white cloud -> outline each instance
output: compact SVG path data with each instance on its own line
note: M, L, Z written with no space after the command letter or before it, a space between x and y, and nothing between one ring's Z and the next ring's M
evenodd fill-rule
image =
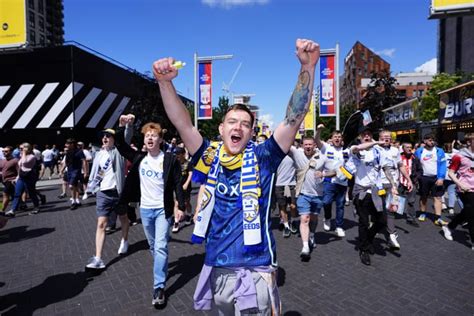
M264 123L269 126L272 131L274 128L274 119L272 114L263 114L265 115L260 115L258 119L260 120L258 121Z
M395 48L390 48L386 49L383 49L378 51L374 51L375 53L376 54L380 56L384 56L388 57L393 58L396 50Z
M211 7L221 7L227 9L229 9L235 7L250 5L263 5L267 4L271 1L269 0L201 0L201 3L207 5Z
M432 58L432 59L415 68L415 71L418 72L426 72L432 75L436 74L437 72L437 58Z

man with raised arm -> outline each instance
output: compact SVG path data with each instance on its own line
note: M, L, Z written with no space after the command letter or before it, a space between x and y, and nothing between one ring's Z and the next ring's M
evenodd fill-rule
M153 72L158 82L165 109L169 118L174 124L193 158L195 178L200 177L205 186L201 208L198 214L192 240L199 243L206 239L206 256L194 297L196 310L209 310L222 315L241 313L274 314L278 316L280 309L275 271L276 271L275 242L270 229L270 204L273 175L292 144L299 127L309 107L314 80L314 70L319 58L319 45L309 40L299 39L296 42L296 54L301 64L298 80L288 105L285 119L266 142L257 146L252 141L254 117L245 105L235 104L228 111L219 127L219 133L223 142L211 143L202 137L192 122L184 105L178 96L172 82L178 73L173 64L174 58L166 58L156 61L153 66Z

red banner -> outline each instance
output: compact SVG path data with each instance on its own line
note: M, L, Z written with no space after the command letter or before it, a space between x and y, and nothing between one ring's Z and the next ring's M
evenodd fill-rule
M206 62L201 62L198 64L199 84L199 97L198 102L199 106L198 115L198 119L212 119L212 89L211 91L212 83L212 64L210 60Z

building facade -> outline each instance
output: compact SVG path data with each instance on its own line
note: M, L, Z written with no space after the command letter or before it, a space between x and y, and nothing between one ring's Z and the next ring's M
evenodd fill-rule
M358 104L361 98L360 94L362 79L370 76L372 72L384 72L382 71L390 72L390 64L383 59L361 43L357 41L346 56L344 62L344 73L340 90L341 106L353 104Z
M59 46L64 44L64 12L63 0L27 0L26 3L27 39L29 46L37 47L54 46Z
M466 73L474 73L474 50L474 15L455 16L447 17L439 19L438 38L438 66L439 72L444 72L452 74L456 73L458 71L462 71Z

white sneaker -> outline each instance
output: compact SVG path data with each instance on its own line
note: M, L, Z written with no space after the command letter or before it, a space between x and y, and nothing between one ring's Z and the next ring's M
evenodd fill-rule
M345 237L345 232L342 228L338 227L337 227L335 231L338 237Z
M397 235L395 234L390 234L389 241L389 245L391 248L400 249L400 245L397 240Z
M119 250L118 248L118 253L119 255L124 254L126 254L128 251L128 245L129 247L128 241L126 241L123 239L122 238L120 245Z
M86 266L86 268L91 269L104 269L105 267L105 265L103 261L99 258L94 256L94 257L91 258Z
M447 240L452 241L453 239L451 231L447 226L442 226L442 231L443 229L444 236Z
M82 195L82 200L84 200L88 199L88 194L86 193L88 192L84 193L83 197Z
M180 228L180 224L176 222L173 224L172 231L172 233L176 233L178 232Z
M324 219L323 222L323 227L325 231L330 231L331 226L330 224L330 220L328 220Z

